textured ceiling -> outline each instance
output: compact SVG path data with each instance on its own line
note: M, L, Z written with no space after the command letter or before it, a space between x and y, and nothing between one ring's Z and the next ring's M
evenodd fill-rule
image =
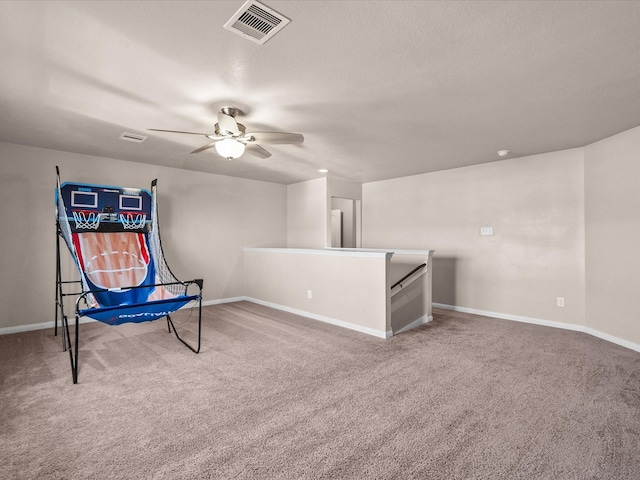
M578 147L640 125L640 2L591 1L587 2L286 1L266 0L262 3L291 19L291 23L264 45L257 45L221 27L241 7L245 0L230 1L54 2L0 1L0 141L288 184L319 177L318 168L327 168L335 178L366 182L493 161L498 149L509 149L514 157ZM192 150L207 142L200 137L146 131L150 128L212 132L220 106L239 106L246 129L295 132L305 135L304 145L264 145L274 156L264 160L248 154L231 162L221 158L213 150L191 155ZM138 144L117 139L124 131L150 136L146 142Z

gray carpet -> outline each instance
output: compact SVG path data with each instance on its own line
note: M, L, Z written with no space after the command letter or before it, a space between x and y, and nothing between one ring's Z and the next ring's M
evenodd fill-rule
M166 332L166 322L110 327L96 323L81 325L80 384L73 386L67 356L50 330L0 336L0 478L5 479L361 479L640 479L640 353L580 333L436 310L434 322L386 341L246 302L204 307L202 352L196 356ZM181 311L174 321L193 332L194 320Z

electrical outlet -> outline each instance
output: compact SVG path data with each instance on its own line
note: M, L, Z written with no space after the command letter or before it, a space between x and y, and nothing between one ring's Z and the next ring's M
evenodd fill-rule
M565 302L564 297L557 297L557 306L559 307L563 307L565 306Z
M493 234L492 227L481 227L480 230L480 235L483 236L492 236Z
M312 291L310 290L308 290L307 294L307 298L310 299L312 299Z

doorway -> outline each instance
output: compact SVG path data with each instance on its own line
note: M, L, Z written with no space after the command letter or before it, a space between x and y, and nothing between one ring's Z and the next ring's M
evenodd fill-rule
M331 197L331 247L338 248L357 248L361 247L360 221L360 211L361 201L347 198L335 197Z

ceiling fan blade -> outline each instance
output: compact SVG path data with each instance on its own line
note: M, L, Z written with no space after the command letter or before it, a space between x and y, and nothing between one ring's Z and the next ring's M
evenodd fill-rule
M215 141L208 144L202 146L191 152L190 152L191 154L198 153L213 147L214 146L216 142Z
M175 133L183 134L200 135L206 136L210 134L205 133L193 132L177 131L173 130L155 129L151 128L147 130L154 131L162 132Z
M262 158L267 158L271 157L271 153L259 145L254 143L249 143L247 144L246 145L246 151L247 151L256 156Z
M251 136L255 142L269 144L298 144L303 143L304 139L303 135L295 133L275 132L252 132L245 135Z
M241 133L237 123L234 117L225 113L221 111L218 114L218 125L221 131L229 132L236 135Z

